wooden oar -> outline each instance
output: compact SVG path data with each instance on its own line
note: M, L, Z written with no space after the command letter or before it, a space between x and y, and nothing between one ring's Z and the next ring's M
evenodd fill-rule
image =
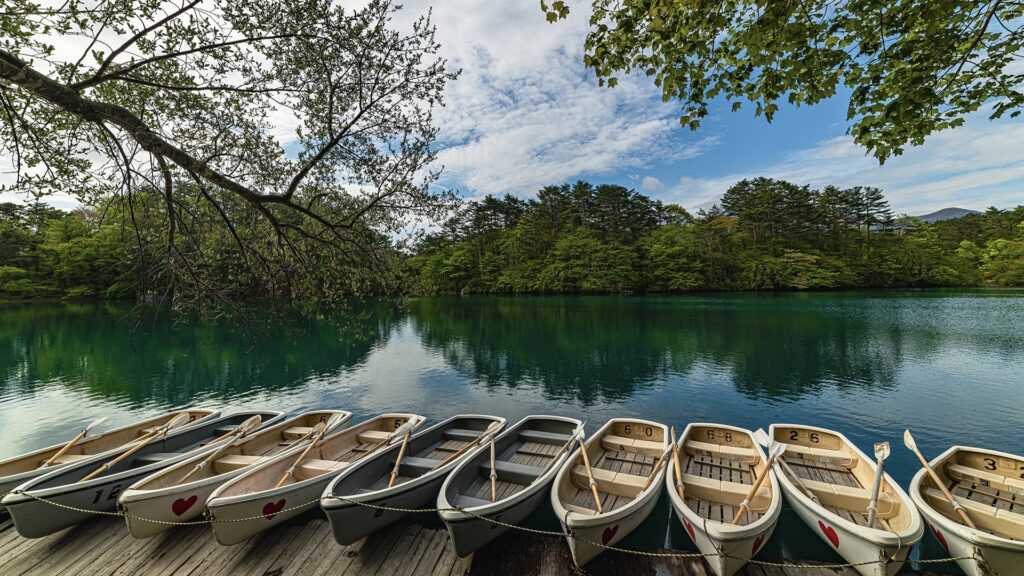
M491 435L497 432L503 426L503 422L498 421L493 423L478 437L456 452L450 455L432 469L430 470L432 471L442 467L459 457Z
M239 444L240 440L245 439L248 432L258 427L261 423L261 418L258 414L241 423L236 430L238 437L236 440L226 443L203 460L195 465L194 467L178 480L178 484L182 483L190 477L201 470L207 465L218 458L231 448Z
M785 474L789 476L799 489L815 503L820 503L816 494L806 487L802 480L792 469L788 463L784 458L780 458L776 461L782 468ZM758 429L754 434L755 440L761 445L768 449L777 443L770 439L763 429Z
M102 417L95 420L84 428L80 433L69 441L57 452L38 468L43 468L50 465L81 440L86 437L90 430L102 423L108 418Z
M584 430L587 421L585 421L577 427L569 438L556 453L534 480L535 482L545 475L548 471L557 461L560 454L565 451L568 450Z
M682 478L680 459L679 457L677 439L675 429L673 426L670 430L672 446L673 463L675 475L675 484L677 492L680 497L683 497L684 489Z
M497 479L496 466L496 449L494 436L491 436L490 441L490 472L491 494L492 502L496 500L496 483Z
M410 436L410 431L407 431L405 434L397 456L395 464L390 474L390 477L387 486L388 488L392 487L399 474L400 466L407 448Z
M593 494L598 513L603 513L603 509L598 491L597 484L593 474L586 446L582 439L579 439L579 443L586 470L588 476L589 486Z
M257 426L262 423L262 417L259 415L254 415L238 426L234 429L206 443L208 445L217 443L229 437L233 436L238 435L241 427L251 420L255 420Z
M315 425L309 434L310 442L296 460L295 460L275 486L275 488L279 488L290 478L294 476L294 473L299 464L304 460L313 447L317 445L327 432L337 426L340 422L342 418L342 414L335 414L326 422L320 422Z
M764 481L770 474L771 469L780 458L787 448L786 444L777 443L769 449L769 457L767 461L763 472L756 480L753 485L744 498L732 521L732 525L738 525L740 521L749 509L750 501L755 495Z
M78 481L80 483L91 479L108 470L114 465L132 455L159 437L164 435L169 431L174 428L188 422L189 417L188 413L181 413L173 418L164 425L159 428L151 435L114 459L104 464Z
M641 490L641 492L645 491L651 484L658 473L659 469L667 462L667 457L672 447L667 447L665 451L660 455L653 465L654 467Z
M876 468L871 497L867 508L868 512L868 527L872 527L877 513L877 503L883 476L884 464L891 451L890 444L887 442L874 443L874 452L876 459Z
M927 472L930 476L935 484L940 488L945 497L967 525L973 529L977 528L967 514L964 508L954 497L949 491L919 450L913 437L907 428L904 434L904 442L907 447L916 454Z

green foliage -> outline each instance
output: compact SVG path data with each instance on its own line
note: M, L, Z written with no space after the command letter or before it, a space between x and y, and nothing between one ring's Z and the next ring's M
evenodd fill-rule
M1024 104L1024 76L1015 65L1024 42L1024 3L995 0L808 0L800 2L766 2L758 0L700 0L684 2L673 0L592 0L593 11L583 61L596 72L599 83L614 88L620 74L643 73L661 88L663 99L681 101L681 124L695 130L710 112L713 100L723 97L734 113L746 103L753 104L754 114L771 122L782 101L794 106L812 105L840 94L850 94L847 113L853 138L881 161L901 153L906 145L919 145L932 133L962 125L966 115L990 104L989 118L1018 117ZM566 17L570 11L563 1L540 6L551 23Z
M438 232L419 244L409 263L417 281L414 290L425 293L569 293L680 292L698 290L806 290L848 287L964 286L983 284L1024 285L1019 276L1024 267L1016 248L1024 239L1014 219L1024 208L968 216L968 227L948 222L929 224L907 216L895 219L880 189L867 187L813 189L778 180L759 178L739 182L726 192L720 204L693 216L677 205L666 206L622 187L585 183L544 187L533 201L490 197L468 204ZM963 234L963 230L974 230L975 236L950 246L949 239ZM996 233L1009 235L997 242L986 240Z

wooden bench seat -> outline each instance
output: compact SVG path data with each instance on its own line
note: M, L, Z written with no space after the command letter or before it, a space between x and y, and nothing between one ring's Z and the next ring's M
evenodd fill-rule
M54 460L53 464L51 466L76 462L82 460L92 457L96 455L71 454L67 453ZM39 466L41 466L49 459L44 459L39 461Z
M643 440L611 435L606 435L601 438L601 443L604 448L612 450L637 451L643 451L658 455L664 451L665 447L662 442Z
M219 458L215 462L215 470L220 473L226 473L267 460L268 458L259 456L245 455L227 455Z
M687 453L692 454L703 452L731 460L743 462L752 463L761 460L753 449L733 446L723 445L692 440L687 440L685 444L685 449Z
M421 476L431 471L439 465L442 461L429 458L414 457L410 456L405 456L401 462L399 472L400 476L415 477Z
M854 455L844 451L810 447L797 444L787 444L786 453L792 456L799 454L808 460L828 463L839 464L848 468L854 468L858 460Z
M525 443L530 443L549 444L559 446L563 445L569 440L570 436L561 434L534 430L523 430L518 435L519 440Z
M531 483L543 472L543 468L498 460L495 463L495 470L499 480L509 482L526 485ZM490 473L490 464L489 461L480 465L479 470L485 477L489 477Z
M365 430L357 434L357 440L363 444L377 444L388 439L390 433L380 430Z
M295 426L287 429L282 432L282 437L287 440L297 440L309 434L313 429L312 427L300 426Z
M180 453L149 453L138 455L132 460L133 467L139 467L157 463L180 456Z
M599 491L605 493L634 498L639 494L647 483L647 477L597 468L593 468L592 472ZM572 469L573 479L578 486L589 487L589 479L586 467L582 465L577 465Z
M953 463L949 463L944 466L947 475L954 479L972 481L983 480L987 481L991 484L995 484L1006 487L1019 492L1024 492L1024 479L1010 478L990 471L973 468Z
M456 497L454 504L464 509L467 508L474 508L490 504L490 501L461 494Z
M448 429L443 432L443 437L448 440L452 440L466 442L470 442L476 440L482 433L482 431L461 429Z
M296 469L296 476L303 478L309 478L321 475L329 472L340 471L350 463L331 460L307 459L302 461Z

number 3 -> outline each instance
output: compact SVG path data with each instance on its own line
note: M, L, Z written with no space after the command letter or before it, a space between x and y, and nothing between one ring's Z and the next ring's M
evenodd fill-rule
M986 463L985 469L989 470L996 470L996 463L994 459L988 458L983 459Z

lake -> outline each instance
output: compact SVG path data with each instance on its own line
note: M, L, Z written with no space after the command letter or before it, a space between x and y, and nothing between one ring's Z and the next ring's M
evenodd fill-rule
M148 317L141 328L129 307L113 304L5 304L0 307L0 446L0 458L68 439L95 417L109 416L107 427L186 405L297 410L324 407L348 409L362 419L383 411L412 411L436 420L460 412L493 413L513 420L535 412L587 418L589 432L614 415L644 417L681 427L692 421L714 421L754 428L777 422L807 423L840 430L870 454L873 441L888 440L894 444L889 470L905 486L918 466L899 438L909 425L926 455L934 456L951 444L962 443L1021 453L1024 424L1024 290L937 290L761 294L711 294L670 297L505 297L419 298L400 303L381 302L356 306L339 322L308 321L279 326L241 327Z

